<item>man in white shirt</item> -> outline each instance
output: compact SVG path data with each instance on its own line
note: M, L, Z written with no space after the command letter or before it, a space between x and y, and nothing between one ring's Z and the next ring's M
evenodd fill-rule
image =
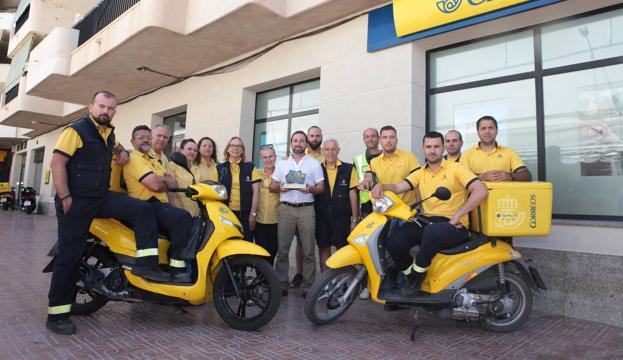
M282 288L282 296L287 296L289 284L289 252L296 229L300 235L300 242L303 249L303 282L301 287L309 287L314 280L316 271L315 248L315 214L313 204L315 195L324 193L325 189L323 173L319 162L305 155L307 144L306 133L297 130L291 137L291 149L292 153L290 157L278 163L273 174L269 191L280 194L278 237L278 251L275 262L275 268L280 277Z

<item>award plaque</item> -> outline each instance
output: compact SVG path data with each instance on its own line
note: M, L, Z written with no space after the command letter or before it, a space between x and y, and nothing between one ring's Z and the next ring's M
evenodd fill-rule
M306 174L299 171L290 170L286 176L286 180L284 184L284 188L289 189L301 189L306 188L305 179Z

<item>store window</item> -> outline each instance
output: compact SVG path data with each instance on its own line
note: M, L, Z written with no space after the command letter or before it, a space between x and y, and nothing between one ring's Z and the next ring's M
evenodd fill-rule
M319 116L319 90L320 80L316 79L271 90L257 94L256 101L253 161L256 166L260 167L261 163L258 150L261 145L272 144L277 154L278 159L289 155L289 138L292 133L299 130L306 131L310 126L318 124Z
M465 140L464 151L477 143L475 121L483 115L492 115L499 120L498 142L516 149L536 179L554 183L554 216L560 218L575 218L623 220L623 136L623 8L569 20L547 24L485 40L429 52L428 125L430 129L444 132L453 128L462 132Z

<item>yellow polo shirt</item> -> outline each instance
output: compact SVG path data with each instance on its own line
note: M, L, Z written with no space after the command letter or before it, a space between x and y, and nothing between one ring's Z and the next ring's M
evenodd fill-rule
M185 169L173 162L169 162L166 167L167 173L173 177L177 182L179 188L185 188L193 184L193 179L198 183L199 175L199 167L193 163L190 173ZM199 215L199 208L197 203L193 200L189 198L183 193L173 193L172 205L186 210L194 217Z
M253 171L253 178L257 178L261 180L260 197L258 206L256 219L258 223L267 224L274 224L278 223L278 210L280 202L280 198L279 194L270 192L269 186L272 181L272 175L268 176L262 169L255 168Z
M335 167L328 167L325 161L324 166L327 172L329 190L331 195L333 190L335 183L338 167L343 163L338 159ZM355 167L353 166L350 179L350 183L348 185L350 189L357 188L359 181L357 173Z
M199 173L198 182L202 182L208 180L214 181L217 182L218 180L218 172L216 166L216 164L213 160L210 166L207 165L204 159L201 159L201 162L198 167L199 169Z
M151 174L162 176L166 173L165 169L157 160L152 158L148 155L134 149L130 154L130 161L124 166L123 171L124 180L125 180L129 196L141 200L148 200L153 197L164 203L168 203L167 193L163 192L153 192L140 182L142 179Z
M496 170L508 172L514 172L525 165L521 158L519 156L513 149L500 145L496 143L496 147L492 151L488 152L481 149L479 145L476 146L464 152L461 157L460 162L474 173L479 175L489 171Z
M169 162L169 161L164 152L162 154L158 154L152 147L149 152L149 156L154 159L158 161L162 166L162 167L166 169L166 167Z
M439 167L434 171L429 168L427 164L409 175L405 179L413 188L418 187L421 195L423 199L429 197L439 186L443 186L449 189L451 193L450 199L445 201L434 198L424 201L423 205L424 215L429 216L440 216L451 218L467 200L468 194L467 189L473 181L479 181L475 174L470 171L459 163L448 161L443 159ZM466 214L459 219L466 228L469 224L469 214Z
M453 155L447 154L443 157L447 160L453 162L459 162L461 157L461 153L457 153L459 154Z
M411 173L420 167L420 163L416 157L412 152L397 149L391 157L386 155L384 152L370 161L370 171L375 173L379 183L384 184L394 184L400 182ZM398 195L408 206L415 202L416 198L416 191L409 191Z
M321 164L325 162L325 159L321 149L320 147L317 152L313 152L308 146L306 149L306 154L307 156L316 160Z
M230 171L232 179L232 183L230 195L230 199L229 206L232 211L241 211L240 199L240 165L239 167L240 161L234 163L230 161ZM260 181L260 178L255 176L255 172L252 172L252 176L251 183L258 182Z
M82 140L77 132L72 127L67 127L62 132L58 139L53 152L58 152L70 158L74 155L76 151L84 146ZM113 149L113 155L111 163L111 176L109 184L110 191L124 192L120 185L121 170L122 168L116 163L117 159L116 149L120 143L115 142L115 149ZM114 128L111 126L101 126L90 116L89 116L97 128L99 134L106 143L108 138Z

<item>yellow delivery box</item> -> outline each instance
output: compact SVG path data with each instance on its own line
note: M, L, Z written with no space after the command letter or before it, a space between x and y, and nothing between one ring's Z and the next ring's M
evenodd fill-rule
M552 184L548 182L484 182L489 191L489 196L480 206L480 211L482 218L483 233L488 236L541 236L549 234L551 226L552 206ZM473 231L480 232L477 208L470 213L470 225Z

